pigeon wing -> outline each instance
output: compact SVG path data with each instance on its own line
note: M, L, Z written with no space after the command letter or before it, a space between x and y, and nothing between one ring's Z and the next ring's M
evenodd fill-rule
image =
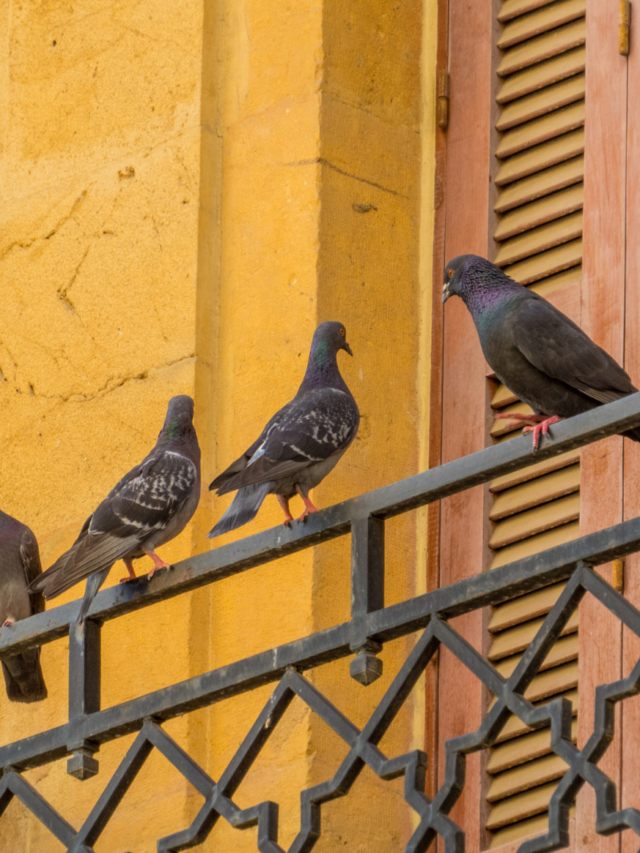
M154 453L122 479L86 522L76 543L49 569L34 583L34 588L43 590L47 598L54 597L94 573L109 567L132 551L157 531L163 530L186 503L197 481L197 472L195 464L182 455L169 451Z
M226 469L213 480L209 486L209 490L220 489L225 484L248 466L252 458L267 436L275 424L279 423L285 416L292 403L289 403L275 414L269 421L256 441L237 459ZM218 490L218 495L224 493Z
M601 403L611 402L636 391L628 375L609 354L596 344L574 323L551 304L532 293L527 293L527 298L518 302L518 310L512 314L514 344L531 364L550 377L559 380Z
M269 482L295 473L345 450L356 434L359 422L359 413L353 397L343 392L329 387L313 391L292 401L281 420L273 424L262 443L256 451L250 464L220 488L219 495L249 485Z

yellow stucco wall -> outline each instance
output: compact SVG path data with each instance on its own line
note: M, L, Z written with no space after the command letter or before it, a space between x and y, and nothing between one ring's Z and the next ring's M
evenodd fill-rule
M152 447L171 394L193 394L206 483L251 442L273 411L293 395L301 378L313 329L324 318L345 322L355 358L341 357L342 372L361 405L362 425L357 442L313 497L321 507L418 471L426 459L433 147L434 0L395 5L373 0L357 4L242 0L166 1L53 3L0 1L1 181L0 278L3 296L0 318L1 506L34 528L46 567L72 542L83 520L121 475ZM313 632L349 617L349 542L339 540L109 623L103 629L103 707ZM236 797L245 806L268 798L281 802L281 845L287 848L299 826L299 791L332 775L344 749L306 707L294 702ZM95 850L155 852L155 839L185 826L202 801L163 759L152 756L101 838ZM388 850L412 829L399 782L382 783L366 770L349 798L324 808L324 834L316 850ZM167 730L217 779L273 689L268 687L167 724ZM132 741L126 737L99 750L100 775L81 783L67 775L62 761L25 775L74 827L80 825ZM66 720L66 641L57 641L42 651L50 698L37 706L11 706L0 698L0 739L7 742ZM392 603L423 590L424 528L417 514L388 523L387 602ZM308 677L361 726L408 652L409 640L387 646L384 677L366 690L348 677L348 660L321 668ZM63 849L15 800L0 822L0 850L15 853ZM174 562L212 546L204 535L229 503L205 493L194 521L161 555ZM422 700L419 690L382 746L392 755L420 745ZM256 850L254 830L239 832L221 824L201 849ZM257 519L237 533L238 538L281 521L276 501L269 497ZM112 570L110 584L122 577L121 565Z

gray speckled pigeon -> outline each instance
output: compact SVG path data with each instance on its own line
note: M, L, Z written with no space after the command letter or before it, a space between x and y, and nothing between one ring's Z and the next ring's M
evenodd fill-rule
M342 349L352 355L343 325L337 322L324 322L315 330L305 376L294 398L271 418L258 438L241 457L234 462L210 484L209 489L216 489L219 495L239 490L229 508L208 535L212 538L237 528L254 518L267 494L275 494L285 514L285 526L293 520L289 510L289 501L297 492L305 503L305 510L297 521L305 521L308 514L317 511L309 498L309 493L334 467L356 436L359 424L359 412L356 402L340 374L337 363L337 352Z
M537 449L541 434L546 435L551 424L621 398L637 391L627 374L610 355L597 345L574 323L546 300L508 277L494 264L476 255L464 255L455 258L445 266L443 302L455 294L462 298L474 321L485 358L498 378L521 400L531 406L535 415L501 414L495 416L529 424L524 431L533 433L533 449ZM640 427L622 433L635 441L640 441Z
M200 451L193 423L193 399L183 395L171 398L164 424L154 448L141 464L132 469L115 487L86 521L74 545L31 585L32 590L42 591L46 599L54 598L83 579L88 578L84 598L77 621L83 621L96 594L116 561L123 558L129 574L125 581L135 579L132 561L146 554L153 560L154 567L148 574L151 579L157 568L171 568L155 554L155 549L178 535L193 516L200 497Z
M0 511L0 623L2 627L10 625L35 613L43 612L45 608L43 596L39 594L29 594L28 585L38 577L42 572L37 541L31 530L16 519ZM8 699L17 702L39 702L48 696L40 663L40 648L34 648L19 654L4 658L1 663Z

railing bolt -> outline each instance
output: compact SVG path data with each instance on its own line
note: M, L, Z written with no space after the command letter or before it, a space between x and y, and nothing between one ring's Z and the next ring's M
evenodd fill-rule
M350 673L351 677L361 684L367 686L374 682L382 675L383 669L383 661L376 656L382 649L382 645L374 640L366 640L364 644L354 649L356 656L350 663Z
M92 755L97 751L97 747L90 746L86 744L82 747L74 750L72 755L67 762L67 773L82 781L97 775L99 771L99 762Z

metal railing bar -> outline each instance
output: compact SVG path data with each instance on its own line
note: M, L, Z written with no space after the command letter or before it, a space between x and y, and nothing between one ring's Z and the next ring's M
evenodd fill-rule
M375 612L367 617L368 635L381 643L426 626L429 614L436 613L442 618L452 618L485 606L494 605L510 598L536 590L569 577L581 561L594 566L601 565L640 550L640 516L630 520L489 571L424 594Z
M141 729L146 717L166 720L279 680L290 665L302 670L350 656L354 630L359 630L359 620L353 620L167 687L0 748L0 767L11 765L21 768L38 766L67 754L69 742L81 740L101 743ZM640 517L631 520L522 560L364 616L368 636L379 641L386 641L411 633L428 624L432 613L447 619L568 578L581 560L597 566L640 549Z
M555 425L552 439L544 441L536 456L532 458L530 437L525 436L486 449L364 494L311 515L305 524L286 528L282 525L179 562L170 572L157 573L151 582L142 577L137 582L122 584L100 592L95 598L89 616L102 622L236 574L348 533L353 520L370 516L388 518L441 499L533 463L547 459L640 424L640 392ZM68 634L69 624L75 621L81 603L77 600L18 622L9 628L0 629L0 654L13 653L58 639Z

